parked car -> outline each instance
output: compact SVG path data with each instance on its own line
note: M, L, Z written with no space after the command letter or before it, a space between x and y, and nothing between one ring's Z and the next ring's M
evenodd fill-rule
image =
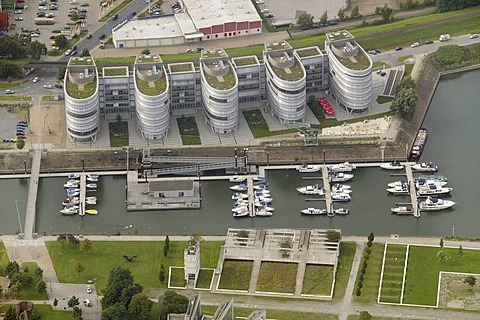
M433 42L433 40L427 40L426 39L425 44L432 44Z
M468 37L471 39L474 39L479 37L479 34L472 34Z
M86 290L87 293L90 294L93 292L92 287L89 285L87 285Z
M185 52L188 53L193 53L194 52L193 49L189 48L188 49L187 48Z
M374 55L376 55L377 54L375 50L369 50L368 53Z
M92 34L89 34L85 37L88 39L92 38Z
M329 25L336 25L339 23L336 21L331 21L330 20Z
M118 14L115 14L111 16L111 20L116 20L118 18Z
M396 46L395 51L399 51L403 49L403 47L397 47Z
M81 3L80 6L84 7L89 6L89 3Z
M37 14L37 17L45 17L46 13L42 11L38 12L37 12L36 16Z
M53 89L53 85L49 84L45 84L44 87L46 89Z
M21 17L15 17L15 19L13 20L18 21L23 21L23 18Z
M104 34L100 35L99 38L100 40L105 39L106 35Z
M381 53L381 50L379 49L374 49L374 50L377 54Z
M272 14L267 13L269 14L264 14L265 18L272 18L275 16ZM313 29L313 24L312 27Z
M63 85L61 84L55 84L54 87L58 89L62 89L63 87Z
M14 13L17 14L22 14L22 10L15 10Z
M420 46L421 45L417 42L414 43L410 45L412 49L413 48Z
M32 81L34 83L36 83L40 80L39 77L34 77Z
M92 305L89 299L86 299L83 301L84 305L84 306L89 307L93 306Z
M6 89L5 92L5 94L14 94L15 92L15 91L10 89Z

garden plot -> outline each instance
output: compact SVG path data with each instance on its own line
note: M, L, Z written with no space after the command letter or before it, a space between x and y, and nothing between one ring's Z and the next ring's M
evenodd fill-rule
M304 279L303 280L302 294L308 295L323 296L329 296L332 294L332 290L334 281L334 265L323 265L307 264L306 266Z
M379 298L379 302L388 303L401 303L403 296L402 292L405 269L405 264L407 257L408 249L407 245L402 245L386 244L386 251L384 256L383 269L380 288Z
M253 267L253 261L237 260L226 260L223 265L222 273L218 285L218 289L224 290L248 291Z
M295 291L296 279L298 264L296 263L270 262L262 262L260 269L256 290L256 292L277 293L288 293L293 294Z

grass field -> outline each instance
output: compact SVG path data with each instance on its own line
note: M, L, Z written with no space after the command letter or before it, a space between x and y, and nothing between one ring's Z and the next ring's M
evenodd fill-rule
M328 314L312 313L277 310L267 309L267 319L288 320L337 320L339 316ZM236 319L245 319L250 313L257 309L251 309L234 307ZM214 315L214 314L218 307L216 306L208 306L202 305L201 307L202 315Z
M260 109L254 109L252 110L247 110L243 111L244 116L246 120L254 138L258 138L270 136L280 135L284 133L288 134L289 133L294 133L298 131L295 129L290 129L275 131L270 131Z
M177 117L177 122L179 129L183 145L197 145L201 144L201 139L199 135L199 132L195 117L191 116L187 117L183 116L178 118Z
M167 283L161 284L158 279L161 263L167 271L170 266L183 267L183 251L187 246L187 242L170 242L168 257L163 257L163 248L164 242L124 241L120 242L104 241L93 241L92 252L88 257L81 251L67 243L63 245L56 241L46 242L56 272L60 282L85 283L93 277L97 277L96 287L99 291L105 288L111 268L124 267L130 269L136 281L146 288L166 288ZM201 268L215 268L219 254L220 247L224 242L209 242L203 241L201 245ZM85 266L85 270L79 275L75 272L75 263L80 260ZM139 257L130 262L125 260L122 255L136 255Z
M401 303L401 296L405 263L406 257L407 246L405 245L387 244L387 252L385 257L384 268L380 298L380 302L397 303Z
M404 77L406 77L410 76L414 66L414 64L406 64L405 67L405 72L403 76Z
M3 242L0 242L0 276L4 276L5 275L5 271L4 269L7 264L8 264L9 260L6 249Z
M128 146L129 144L129 140L128 123L125 121L117 121L115 122L110 122L109 124L110 146L113 147L117 147Z
M333 283L333 273L334 269L333 266L319 265L307 264L306 267L303 282L302 294L315 295L319 295L330 296Z
M261 265L257 284L256 291L269 292L294 293L295 289L296 279L298 264L294 263L270 262L262 262Z
M208 289L210 288L212 279L214 274L214 270L211 270L201 269L199 273L196 285L196 288L204 289Z
M226 260L224 263L222 273L220 279L219 286L218 284L219 289L240 290L247 291L249 287L250 279L253 267L253 261L231 260Z
M356 249L356 244L353 242L340 242L340 254L339 261L337 266L336 281L335 279L334 298L339 299L344 297L350 274L355 253Z
M43 305L41 304L34 304L33 309L37 310L39 313L41 317L41 319L56 320L71 320L72 318L72 311L60 311L54 310L52 306L48 304ZM1 305L0 306L0 313L2 313L6 312L9 306L8 304L3 304Z
M414 246L410 246L409 251L404 297L403 303L407 304L432 305L436 305L437 292L439 276L440 271L450 272L473 273L479 273L480 257L480 250L471 250L463 249L460 256L458 248L449 248ZM437 257L437 253L442 249L448 258L441 262Z
M358 302L367 303L375 303L377 300L379 283L380 279L383 258L384 250L384 245L379 243L373 243L369 260L368 261L368 266L365 273L364 278L362 292L361 296L357 297L354 293L354 300ZM357 276L355 288L357 287L358 279L360 272L360 267ZM363 259L360 265L362 265Z
M23 286L18 297L18 300L48 300L48 296L46 292L41 294L37 293L36 288L37 283L42 279L35 275L34 271L38 265L36 262L23 262L21 266L21 271L26 266L28 269L28 273L33 279L32 283Z
M183 288L186 287L186 281L184 275L185 275L184 268L171 268L170 279L170 286L173 287Z

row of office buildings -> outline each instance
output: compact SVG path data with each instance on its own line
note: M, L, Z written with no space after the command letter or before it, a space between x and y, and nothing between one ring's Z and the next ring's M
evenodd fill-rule
M306 111L306 100L311 94L320 95L322 91L327 91L334 97L338 105L343 107L349 112L360 112L369 108L371 102L372 80L372 61L362 48L357 44L354 37L345 30L327 34L324 53L316 46L306 48L294 49L285 41L265 44L261 60L256 55L229 58L223 49L202 50L198 63L190 62L164 64L159 55L138 55L131 71L128 66L106 67L98 71L92 58L73 58L69 61L65 78L65 96L67 131L73 141L82 142L95 140L100 127L100 119L135 118L138 132L144 139L155 140L167 137L171 116L204 112L206 125L215 133L233 133L237 128L240 106L245 105L258 107L260 101L265 101L273 117L280 122L304 122Z

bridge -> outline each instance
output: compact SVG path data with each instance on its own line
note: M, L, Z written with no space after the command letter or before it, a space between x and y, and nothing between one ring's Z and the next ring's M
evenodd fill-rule
M36 203L38 190L38 186L40 171L40 167L42 154L42 150L38 149L32 149L33 157L31 169L31 173L27 201L25 224L24 235L25 239L29 240L33 239L34 234L36 210Z

